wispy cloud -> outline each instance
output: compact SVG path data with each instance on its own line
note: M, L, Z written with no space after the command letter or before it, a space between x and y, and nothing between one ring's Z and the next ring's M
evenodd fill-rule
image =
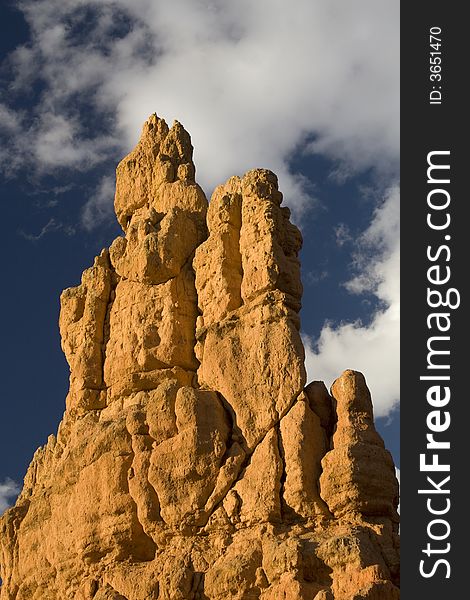
M311 270L306 272L303 276L303 280L305 284L310 285L316 285L325 279L329 277L329 272L325 269L319 269L315 270Z
M11 507L12 502L20 492L20 487L18 483L7 477L3 482L0 482L0 516L10 505Z
M353 239L349 227L345 223L341 223L334 228L334 232L336 240L336 244L340 247L344 246L346 243L350 243Z
M104 221L113 219L114 215L114 209L113 205L115 186L115 177L106 176L102 178L97 189L84 206L82 211L81 218L82 224L89 232L104 222Z
M27 191L27 194L31 196L40 196L41 198L36 202L36 206L43 208L54 208L61 202L60 196L64 195L76 188L74 183L70 183L63 185L56 185L41 187L41 183L39 180L33 189Z
M11 133L15 134L21 131L20 118L19 113L5 105L4 103L0 103L0 131Z
M75 229L69 225L65 225L54 218L50 218L49 220L41 229L37 234L25 232L22 229L17 232L24 238L29 241L33 242L37 242L43 238L47 235L53 232L62 231L67 235L72 235L75 233Z
M358 249L354 257L353 269L358 273L346 283L347 290L355 294L374 294L381 306L372 316L370 324L365 325L360 322L344 323L337 326L327 323L316 341L304 335L306 350L306 366L310 379L324 378L328 386L346 367L364 371L372 394L376 416L385 416L391 412L399 400L399 352L400 348L399 325L399 308L400 304L399 283L399 191L397 187L390 188L385 197L376 210L371 223L358 241Z

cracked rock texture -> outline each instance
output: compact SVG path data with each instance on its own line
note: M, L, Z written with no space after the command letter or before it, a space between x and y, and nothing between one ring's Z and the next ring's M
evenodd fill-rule
M284 206L274 173L257 168L216 188L209 204L196 182L190 136L177 121L171 128L154 114L145 124L139 144L117 167L115 210L124 233L84 272L79 286L62 292L59 330L71 373L66 409L57 433L33 456L19 500L0 520L0 600L398 600L398 488L392 460L374 426L371 398L362 374L346 370L328 391L319 380L306 385L303 348L299 332L299 313L302 291L298 254L303 240Z

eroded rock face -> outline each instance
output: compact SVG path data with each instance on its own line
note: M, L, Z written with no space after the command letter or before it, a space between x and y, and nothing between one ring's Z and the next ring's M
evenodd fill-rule
M118 165L115 208L124 233L85 270L80 286L66 290L61 297L60 331L71 374L65 415L56 434L35 454L16 505L0 520L0 600L393 600L398 599L398 491L392 461L374 427L370 395L362 375L348 370L335 382L330 395L321 382L306 383L298 314L302 292L298 254L302 241L299 231L291 223L273 172L257 169L217 187L209 204L196 182L190 137L178 122L171 128L154 115L146 122L139 145Z

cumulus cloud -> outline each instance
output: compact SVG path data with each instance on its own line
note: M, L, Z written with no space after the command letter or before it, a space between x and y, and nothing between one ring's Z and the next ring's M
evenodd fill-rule
M389 189L381 204L377 207L370 225L358 240L358 250L355 255L352 267L358 273L345 284L350 292L356 294L373 293L379 302L379 307L373 315L370 323L364 325L359 321L334 325L330 323L325 324L318 339L314 340L305 335L306 365L309 379L324 379L328 386L346 368L366 371L365 375L372 394L376 416L387 416L396 405L399 399L399 351L400 347L399 326L399 308L400 304L399 281L399 191L397 187Z
M20 490L20 486L16 482L9 478L0 483L0 515L10 506L15 497L19 494Z
M199 179L208 192L226 177L260 165L275 170L290 205L299 210L312 200L304 178L292 171L292 157L295 152L322 153L341 163L344 173L372 167L385 173L398 167L398 4L392 0L362 0L358 2L300 0L294 5L276 0L201 1L126 0L23 0L19 3L29 24L32 37L29 43L18 48L9 58L11 78L9 90L14 102L15 94L34 93L34 110L22 120L17 139L26 135L28 144L9 144L15 152L15 163L28 162L47 172L60 166L84 169L129 150L135 142L143 121L155 110L169 121L177 117L193 135Z

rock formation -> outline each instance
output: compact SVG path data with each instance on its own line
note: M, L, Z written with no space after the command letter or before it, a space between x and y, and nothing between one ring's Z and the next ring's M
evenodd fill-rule
M155 115L146 122L139 144L117 167L115 210L125 235L115 240L83 274L81 284L61 295L60 332L71 373L65 413L56 435L35 453L17 503L1 518L1 600L394 600L398 598L398 488L391 457L374 428L370 395L362 374L347 370L334 383L330 395L321 381L307 385L298 316L302 292L298 255L302 242L299 230L291 223L273 172L257 168L216 188L209 205L195 178L190 137L178 122L171 129Z

